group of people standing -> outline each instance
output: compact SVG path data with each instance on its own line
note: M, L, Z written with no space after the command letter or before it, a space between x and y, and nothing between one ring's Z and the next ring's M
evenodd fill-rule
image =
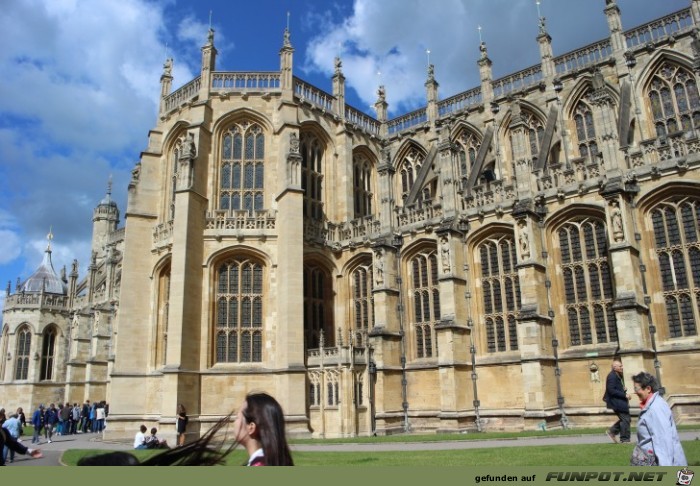
M78 433L99 432L105 429L105 424L109 411L109 405L104 401L91 404L87 399L81 406L77 402L72 404L68 402L64 404L59 404L57 408L53 402L47 408L41 403L32 415L31 421L34 431L32 443L39 443L42 432L48 443L52 442L53 435L70 435Z
M634 392L640 400L640 413L637 425L637 442L631 458L631 465L687 466L687 461L680 440L671 409L659 392L660 387L657 379L649 373L643 371L632 376ZM630 443L631 433L630 394L625 385L622 362L617 359L612 362L612 369L606 380L606 390L603 398L607 405L616 415L618 420L605 432L614 443Z

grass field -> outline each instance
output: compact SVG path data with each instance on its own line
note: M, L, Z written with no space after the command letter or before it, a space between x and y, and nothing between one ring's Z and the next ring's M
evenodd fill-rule
M618 445L612 444L554 445L493 448L437 451L350 452L294 452L293 456L297 466L546 466L550 465L573 466L628 466L633 445ZM684 449L690 466L700 466L700 440L683 442ZM90 450L71 450L64 453L63 460L67 465L75 465L81 457L106 452ZM237 466L245 463L246 456L243 450L237 450L227 458L227 466ZM150 451L132 451L140 458L145 458L156 452Z

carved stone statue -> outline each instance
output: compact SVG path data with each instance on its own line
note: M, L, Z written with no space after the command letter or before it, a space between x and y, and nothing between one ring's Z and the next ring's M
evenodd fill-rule
M71 324L72 329L77 331L78 327L79 329L80 320L80 316L78 312L74 312Z
M528 259L530 256L530 247L529 238L526 225L522 223L519 237L519 241L522 259Z
M190 159L196 157L196 148L194 140L194 137L192 133L188 132L182 144L180 155L180 159Z
M334 62L335 74L341 74L342 62L340 58L341 57L336 56Z
M441 239L441 247L440 251L441 255L442 269L444 273L449 273L451 269L450 260L450 248L449 241L447 236L443 236Z
M181 146L181 150L179 155L178 182L178 189L189 189L193 186L194 166L194 160L196 157L196 147L193 134L188 132Z
M623 226L622 215L619 204L616 200L611 203L612 208L611 211L611 221L613 233L613 238L615 242L620 242L624 240L624 230Z
M163 74L166 76L171 76L172 74L173 60L172 58L167 58L163 66Z
M289 153L294 154L299 154L300 152L300 142L295 132L291 132L290 136Z
M384 276L383 274L384 270L383 254L381 248L375 252L374 272L375 274L375 282L377 286L382 285L384 281Z
M101 312L98 310L96 310L94 316L94 332L98 332L101 318Z

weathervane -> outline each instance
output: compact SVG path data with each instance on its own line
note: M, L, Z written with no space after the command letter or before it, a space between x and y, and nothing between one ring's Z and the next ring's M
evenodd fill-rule
M481 32L482 28L479 24L477 28L478 29L479 41L480 45L483 41L482 39L482 35Z
M546 18L541 15L540 6L541 1L540 0L536 0L536 4L539 21L539 29L541 34L545 34L546 32L545 24Z
M51 250L51 241L53 240L52 227L51 225L50 228L48 235L47 233L47 237L48 243L47 247L47 251L50 252Z

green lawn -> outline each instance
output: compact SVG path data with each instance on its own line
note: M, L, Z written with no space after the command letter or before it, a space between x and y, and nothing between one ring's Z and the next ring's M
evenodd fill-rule
M628 466L633 445L619 445L611 444L593 444L511 447L463 450L431 451L357 452L294 452L293 456L297 466L545 466L550 465L573 466ZM695 466L700 465L700 440L683 442L684 449L690 465ZM64 453L63 460L67 465L75 465L81 457L105 452L90 450L71 450ZM236 466L243 464L246 458L244 451L238 449L228 458L227 465ZM155 451L131 451L141 458L149 457Z

